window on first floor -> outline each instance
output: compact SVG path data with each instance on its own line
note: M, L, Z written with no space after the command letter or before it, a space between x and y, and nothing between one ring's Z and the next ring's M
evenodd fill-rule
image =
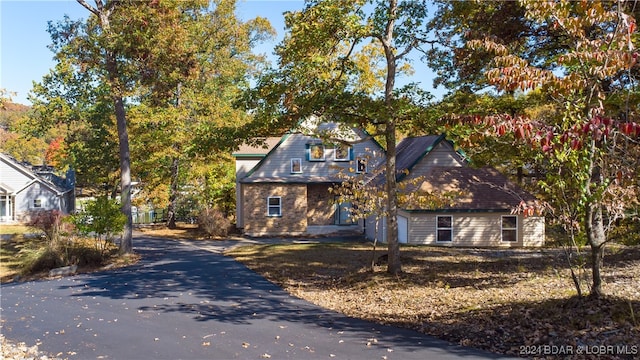
M452 216L436 216L436 241L441 242L451 242L453 238L452 233L453 230L452 225Z
M517 242L518 237L517 236L517 216L511 215L503 215L501 218L501 237L502 241L509 242Z
M281 197L277 196L273 196L275 197L268 197L267 202L267 215L271 217L278 217L282 215L281 206Z

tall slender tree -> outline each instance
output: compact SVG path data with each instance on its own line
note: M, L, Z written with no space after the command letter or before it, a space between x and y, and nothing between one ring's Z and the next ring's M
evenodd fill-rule
M387 240L389 256L388 273L401 273L401 267L397 229L396 166L396 140L397 126L410 117L417 101L424 100L412 85L399 89L396 83L398 77L411 71L408 65L408 55L417 51L428 42L429 31L426 26L427 5L425 1L414 1L316 0L307 2L303 11L287 13L286 18L287 33L283 42L277 47L276 52L279 57L279 68L263 77L254 91L252 109L259 110L257 120L270 129L281 129L294 127L299 119L314 115L352 125L364 126L375 129L374 135L381 135L386 147L387 166L386 170L387 204Z

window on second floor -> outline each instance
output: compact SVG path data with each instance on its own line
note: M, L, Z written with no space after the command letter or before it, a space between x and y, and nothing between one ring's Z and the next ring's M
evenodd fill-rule
M352 151L352 147L348 145L344 144L336 144L334 150L334 160L337 161L348 161L352 160L351 157Z
M323 144L308 144L307 147L307 157L309 161L325 161L325 148Z

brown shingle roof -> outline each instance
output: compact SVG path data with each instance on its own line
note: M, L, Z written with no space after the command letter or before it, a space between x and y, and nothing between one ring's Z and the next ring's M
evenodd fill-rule
M454 191L459 193L450 207L444 209L467 210L509 210L515 208L522 202L531 203L536 200L535 197L510 181L494 168L448 167L433 167L429 173L423 179L419 186L421 190L444 192Z
M260 142L264 141L264 145L247 144L245 143L240 146L238 150L233 153L233 155L265 155L274 147L278 144L282 137L268 137L264 139L259 139Z

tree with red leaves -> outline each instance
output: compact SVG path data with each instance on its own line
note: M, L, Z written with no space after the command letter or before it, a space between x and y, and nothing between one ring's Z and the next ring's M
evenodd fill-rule
M564 36L563 47L557 49L553 69L538 67L511 52L509 48L494 38L468 41L467 46L474 50L493 54L492 68L485 73L488 81L499 90L527 94L539 91L548 100L543 109L520 115L502 115L487 117L463 117L468 122L474 123L488 136L499 137L512 133L514 141L527 144L537 151L537 160L547 167L546 178L540 182L554 208L556 217L564 221L565 228L571 232L583 233L592 250L590 264L592 275L590 295L597 298L603 295L601 269L608 230L616 220L629 215L629 210L639 206L639 186L640 126L638 118L638 106L640 94L635 76L639 69L636 24L630 5L623 1L613 2L555 2L521 1L527 17L538 30L549 29Z

